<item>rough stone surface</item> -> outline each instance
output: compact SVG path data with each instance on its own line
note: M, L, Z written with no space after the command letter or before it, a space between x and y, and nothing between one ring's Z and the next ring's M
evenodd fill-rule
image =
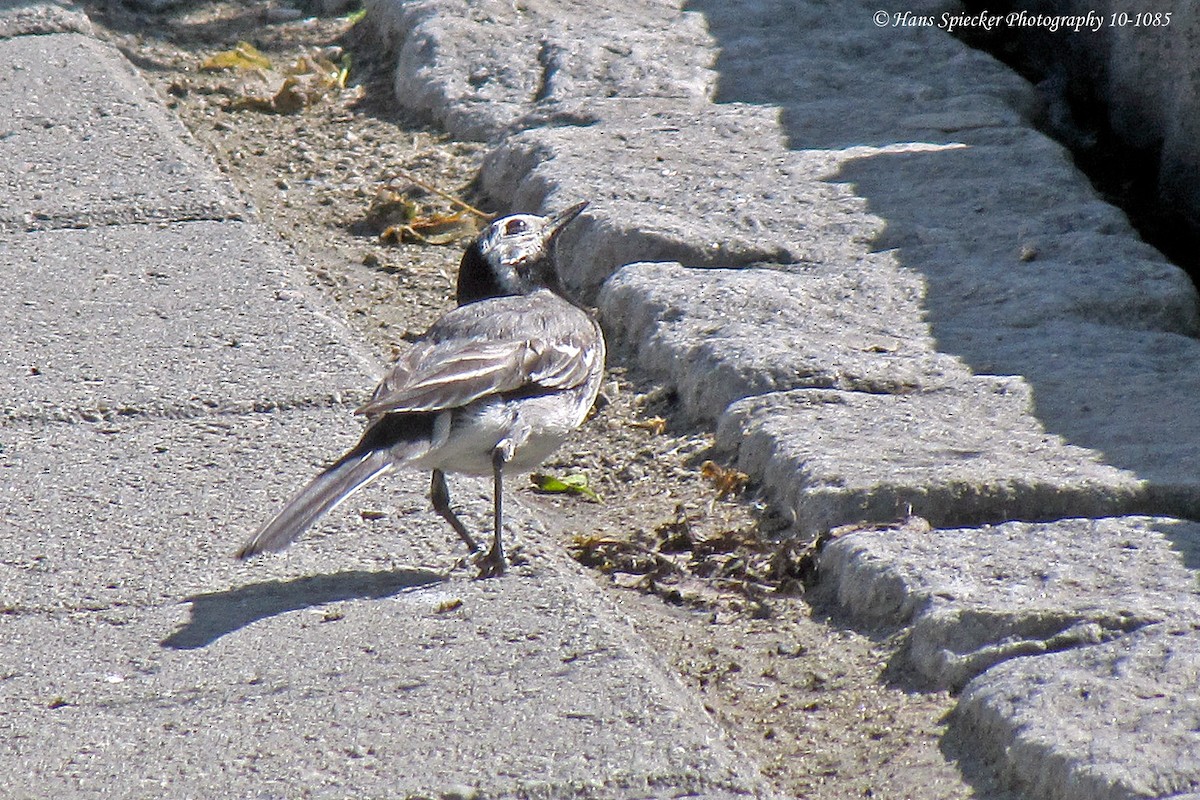
M1191 69L1200 46L1200 16L1193 2L1160 7L1145 4L1131 5L1109 0L1094 3L1069 0L1054 4L1055 14L1076 15L1093 14L1103 22L1098 29L1080 34L1068 28L1053 31L1044 26L1021 27L1010 32L1008 46L1038 74L1045 76L1038 87L1047 100L1046 122L1063 135L1086 145L1094 143L1094 131L1082 130L1071 109L1081 103L1097 106L1120 141L1141 154L1148 168L1153 165L1162 199L1195 221L1200 219L1200 128L1197 122L1200 94ZM1003 2L991 7L998 12L1023 9L1026 5Z
M315 410L127 423L118 428L66 425L1 428L3 467L0 591L6 634L0 653L0 771L9 776L7 796L109 797L292 794L301 786L309 797L440 795L458 785L489 796L632 798L685 791L720 797L760 793L763 785L692 698L651 660L632 632L563 556L539 541L531 515L517 501L507 508L528 562L505 581L478 582L448 571L464 548L428 506L426 474L404 474L368 489L282 556L237 563L231 554L251 530L330 453L351 442L358 425L346 410ZM452 482L472 526L490 509L483 482Z
M565 233L560 245L567 283L586 298L593 298L601 283L621 265L638 261L677 261L688 266L736 267L762 262L852 263L862 258L883 229L882 220L870 214L849 185L829 181L844 161L878 154L875 148L856 148L840 154L821 151L792 152L783 147L775 110L743 105L703 106L641 102L599 101L580 106L577 124L529 130L508 138L486 161L479 178L483 192L510 208L557 208L583 198L592 201L582 220Z
M380 569L393 556L416 571L447 570L456 556L453 532L432 514L426 495L428 476L417 473L381 483L325 520L285 556L241 565L231 555L284 501L332 457L354 445L362 426L349 407L252 414L224 414L185 420L123 420L92 425L38 424L0 426L4 482L0 503L7 522L0 531L0 546L14 557L1 566L0 603L19 612L56 613L167 604L218 585L233 585L266 575L274 578L326 571L335 563L342 568ZM480 512L491 508L471 491L455 499ZM376 521L360 519L358 509L375 508L384 515Z
M856 623L908 627L896 664L911 667L934 686L959 690L973 677L1003 660L1101 642L1157 622L1200 615L1200 589L1195 576L1200 564L1200 525L1167 518L1128 517L1101 519L1071 519L1048 523L1013 522L974 529L933 530L912 523L895 528L855 531L835 539L821 552L818 568L821 584Z
M0 417L8 419L97 419L146 414L183 415L214 411L363 399L372 387L374 365L353 345L346 329L330 324L314 297L304 290L298 269L262 243L265 233L256 224L199 222L152 226L113 226L93 229L0 234L0 260L7 265L7 279L0 287L0 305L6 318L23 320L11 333L0 366L8 386ZM69 287L68 291L48 291L48 287Z
M718 442L811 534L841 523L884 522L918 513L938 527L1156 512L1196 514L1195 433L1190 417L1198 296L1182 272L1139 241L1123 214L1103 202L1059 147L1027 122L1040 111L1040 94L1005 67L937 30L873 24L876 6L763 0L736 4L695 0L686 8L703 16L714 60L713 103L698 95L549 102L504 88L496 115L473 113L469 126L452 119L459 98L471 95L451 78L493 58L486 27L460 13L435 24L432 5L405 47L421 45L421 91L443 103L452 129L492 132L537 126L502 137L480 175L480 187L498 207L544 211L586 199L593 205L562 243L567 283L586 300L596 299L613 342L678 390L687 413L701 420L720 416ZM870 540L883 551L869 579L847 572L846 585L896 594L912 604L907 662L936 684L958 686L973 677L1029 664L1028 683L1042 662L1113 647L1194 603L1194 554L1179 564L1167 544L1195 538L1194 526L1167 520L1083 519L900 538L887 550L889 531ZM1084 796L1070 771L1026 785L1034 796ZM963 11L957 3L885 4L887 12ZM516 45L501 35L519 65L539 39L527 31ZM434 47L431 33L453 27L462 48ZM1099 796L1156 796L1196 789L1182 780L1156 791ZM1010 708L999 706L996 725L1021 735ZM1037 721L1052 748L1059 720L1050 713ZM1064 647L1081 648L1073 653L998 661ZM402 58L398 86L419 72ZM992 752L992 761L1017 760L1001 743ZM1096 716L1083 727L1104 734L1106 723ZM1105 689L1118 697L1121 683L1110 678Z
M941 388L969 380L969 372L956 360L938 353L919 312L923 289L919 275L898 267L888 253L866 256L860 264L804 264L733 270L688 268L670 263L630 264L606 283L599 299L610 347L625 347L643 368L676 387L685 409L695 419L713 423L730 403L745 397L798 388L833 388L877 394L897 394Z
M884 145L902 141L943 141L947 133L959 135L1019 121L1037 106L1034 88L997 60L964 44L937 27L917 28L876 25L873 15L880 10L932 14L962 10L957 1L925 3L936 8L922 9L915 3L844 2L835 5L774 0L735 4L712 0L691 0L687 8L702 13L717 48L718 102L747 102L781 107L794 147L840 148L851 144Z
M244 210L209 162L185 142L186 133L178 121L169 117L144 81L114 47L77 33L0 39L0 62L5 78L0 80L0 107L8 111L0 126L0 189L6 200L0 208L0 229L25 230L166 220L223 219L239 215Z
M738 469L760 478L777 503L792 513L799 532L813 535L834 526L861 522L886 523L914 513L940 528L1017 519L1040 520L1074 516L1105 516L1142 510L1146 503L1144 485L1135 475L1103 464L1094 452L1065 444L1060 437L1047 434L1031 414L1029 388L1018 379L979 378L952 389L903 395L882 395L822 390L795 390L741 400L729 407L718 426L717 446L736 452Z
M994 766L979 764L979 755L966 757L964 765L985 773L996 773L1004 784L1027 797L1044 797L1056 800L1115 800L1127 798L1195 798L1200 790L1200 693L1200 626L1193 619L1158 624L1108 643L1035 658L1018 658L994 668L967 685L952 721L952 735L960 741L970 741Z
M926 308L935 333L958 322L983 327L1001 326L1020 328L1070 318L1122 327L1163 329L1194 335L1197 331L1197 293L1185 273L1139 239L1119 212L1101 205L1059 145L1029 131L1005 144L883 154L879 158L848 160L837 176L851 182L867 201L867 207L888 224L876 247L895 248L898 261L926 276Z
M686 792L712 797L765 792L762 781L577 574L543 546L519 503L511 515L531 558L511 583L444 579L455 538L427 508L425 475L372 486L284 556L241 566L226 555L288 494L359 431L338 398L303 387L355 386L371 369L296 288L276 253L263 255L227 190L116 51L78 34L0 39L9 80L0 81L0 187L5 191L0 258L17 277L0 295L10 317L29 321L6 367L15 398L0 429L3 473L0 592L6 635L0 671L0 767L17 795L198 794L223 781L232 796L309 786L314 797L393 793L627 797ZM938 31L874 27L867 3L721 2L485 2L372 2L369 14L398 47L397 96L462 137L501 138L479 181L498 205L537 211L591 199L589 213L562 241L570 285L589 300L621 265L637 262L600 295L607 324L644 365L673 380L697 418L721 416L718 437L806 531L919 514L938 527L1197 507L1192 426L1185 412L1193 398L1197 296L1175 269L1137 241L1123 216L1101 202L1058 147L1026 125L1036 94L1015 75ZM966 687L954 729L967 754L1027 795L1068 798L1197 794L1196 626L1197 526L1168 519L1122 519L852 534L826 548L820 572L850 614L911 629L902 659L935 684ZM486 519L487 486L470 480L453 487L473 526ZM130 230L24 232L151 221L226 220ZM189 233L204 244L177 258ZM145 419L218 410L199 419Z
M1132 472L1147 482L1147 497L1153 501L1153 512L1200 518L1200 422L1190 410L1200 390L1200 341L1171 332L1139 331L1065 320L1023 330L1006 327L961 326L943 331L938 342L951 342L955 350L980 371L1021 374L1032 388L1034 413L1049 431L1065 438L1068 442L1095 450L1110 464Z
M295 610L271 610L271 593L306 590L302 582L273 587L252 584L203 598L206 618L244 614L251 604L250 618L204 649L172 648L159 642L188 622L185 606L56 617L24 616L6 619L5 686L0 689L0 721L7 733L0 747L9 797L93 797L188 796L291 797L301 786L306 797L448 797L641 798L682 793L717 798L750 797L755 779L742 774L717 731L653 665L625 650L619 621L595 616L573 586L553 579L522 590L521 614L493 583L408 584L403 574L387 571L363 578L343 573L329 576L331 586L354 591L355 581L375 582L382 596L331 600L302 596ZM34 661L24 654L48 650L46 642L59 643L51 658ZM620 692L596 692L597 682L622 687Z
M366 3L375 30L399 46L394 91L403 104L426 115L460 138L488 140L512 129L531 124L563 102L582 99L651 97L702 100L711 94L710 42L699 15L683 11L675 0L603 0L599 2L559 0L518 5L504 0L402 3L376 0Z
M63 33L79 33L89 35L93 33L90 21L84 12L73 3L54 0L0 0L0 40L18 36Z
M10 80L0 81L0 176L7 200L0 214L1 310L18 324L0 368L10 388L0 421L0 731L0 769L11 797L314 797L436 796L645 798L651 796L771 797L765 781L573 563L546 542L545 530L521 500L511 496L505 508L511 552L525 556L506 581L478 582L453 569L465 548L428 504L429 475L413 472L377 482L337 509L284 555L237 563L234 550L327 460L355 442L362 428L350 405L376 371L260 225L230 219L241 205L117 51L81 35L59 34L0 41ZM472 529L486 529L492 508L489 482L451 478L452 497Z

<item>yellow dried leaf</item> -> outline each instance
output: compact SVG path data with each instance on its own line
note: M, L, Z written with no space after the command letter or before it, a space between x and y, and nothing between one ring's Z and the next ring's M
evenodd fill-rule
M444 245L453 244L468 236L473 235L479 231L479 220L463 211L447 214L436 214L416 217L406 224L388 226L379 236L386 243L415 242L430 245Z
M232 69L249 70L271 70L271 61L251 44L243 41L238 43L233 49L220 52L215 54L204 61L200 68L207 71L216 71Z
M340 67L319 53L300 57L282 71L282 82L269 98L248 94L235 99L230 105L231 110L247 109L271 113L293 114L315 105L327 97L344 91L349 72L349 56L343 57ZM227 51L235 54L241 51ZM264 56L263 61L269 66Z
M304 91L299 79L294 76L288 76L270 101L272 110L281 114L293 114L311 104L311 97Z
M631 427L648 430L656 435L662 435L666 429L667 422L664 418L656 416L645 420L636 421L629 423Z

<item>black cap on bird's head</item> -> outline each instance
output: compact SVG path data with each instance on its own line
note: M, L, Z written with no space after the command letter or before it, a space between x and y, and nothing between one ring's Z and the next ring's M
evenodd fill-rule
M589 204L583 201L555 215L514 214L494 220L469 245L461 260L456 292L456 301L460 306L486 298L528 294L540 288L547 288L562 294L554 258L554 242L557 237Z

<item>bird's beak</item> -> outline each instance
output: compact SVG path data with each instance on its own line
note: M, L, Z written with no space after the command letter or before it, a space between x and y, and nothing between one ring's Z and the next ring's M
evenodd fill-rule
M543 230L542 234L546 243L550 243L590 204L585 201L574 205L551 217Z

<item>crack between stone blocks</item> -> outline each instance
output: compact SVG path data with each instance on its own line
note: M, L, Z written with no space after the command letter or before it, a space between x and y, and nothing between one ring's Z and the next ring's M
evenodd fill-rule
M557 64L559 48L546 39L542 39L539 45L537 60L540 67L539 83L532 96L532 101L535 105L548 99L553 91L553 79L559 68Z
M256 400L243 403L217 404L201 403L195 406L180 404L158 409L140 408L134 406L100 409L79 407L58 409L50 414L24 413L9 414L0 419L0 430L25 426L73 425L96 426L101 433L118 431L103 428L121 422L189 421L256 414L325 409L356 408L367 400L367 393L356 391L322 396L275 400L271 399Z
M0 223L0 234L34 234L129 227L140 228L160 227L167 225L194 223L245 223L253 221L249 215L236 212L221 215L200 213L192 215L168 216L150 216L132 219L107 219L93 220L49 217L23 227L15 226L6 228Z

